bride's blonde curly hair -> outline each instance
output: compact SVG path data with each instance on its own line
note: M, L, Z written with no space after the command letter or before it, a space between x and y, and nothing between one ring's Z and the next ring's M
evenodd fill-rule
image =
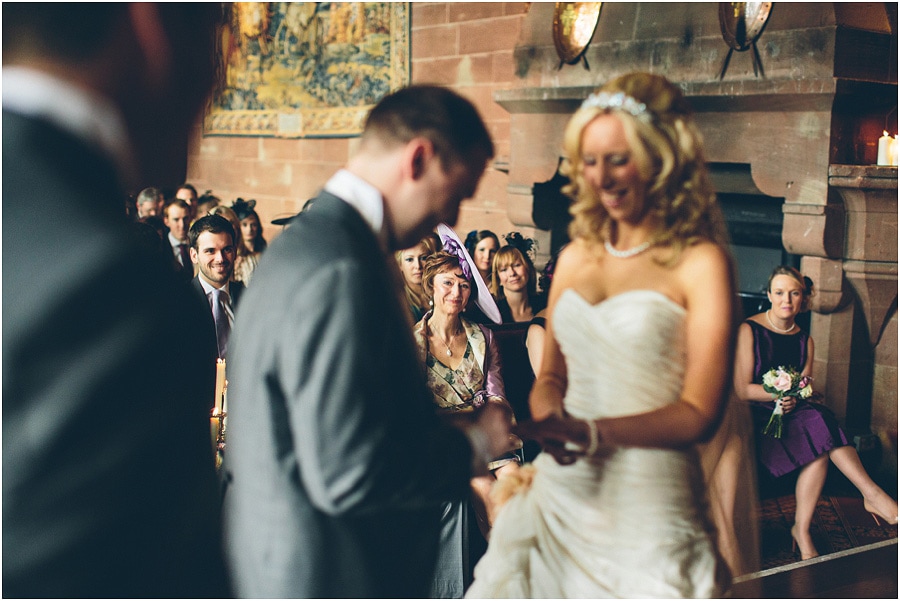
M645 73L632 73L615 78L597 91L613 95L620 92L636 101L628 107L603 108L603 103L588 103L577 110L567 125L564 136L564 146L567 157L560 170L571 180L562 190L575 200L570 209L573 219L569 227L570 237L601 243L610 237L610 218L594 190L583 178L582 138L584 129L600 114L612 113L621 120L639 174L646 183L645 200L647 208L661 225L652 240L654 245L669 246L674 250L671 261L675 262L685 248L703 239L725 244L727 236L706 166L701 135L692 118L691 110L680 89L661 76ZM636 103L644 103L644 111L633 108Z

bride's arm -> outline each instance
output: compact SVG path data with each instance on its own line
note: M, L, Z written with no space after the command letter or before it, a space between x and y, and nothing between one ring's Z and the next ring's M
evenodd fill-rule
M554 335L553 315L556 304L563 290L571 286L576 262L571 256L574 245L568 245L559 255L554 272L553 283L550 288L546 313L546 332L544 336L543 356L540 369L529 397L530 412L533 420L540 421L552 416L562 417L563 413L563 399L567 386L567 370L564 358Z
M680 400L657 410L637 415L597 420L596 425L602 442L618 445L665 448L678 448L708 439L716 429L724 407L726 387L730 385L734 338L734 305L735 299L730 261L722 247L706 242L685 249L675 278L684 297L687 314L685 319L686 355L684 382Z

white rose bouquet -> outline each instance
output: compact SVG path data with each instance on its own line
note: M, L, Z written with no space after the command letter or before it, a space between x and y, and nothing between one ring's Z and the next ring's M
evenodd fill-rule
M782 400L786 397L796 397L807 399L811 397L813 393L811 385L812 378L808 376L802 376L795 368L779 366L770 370L763 375L763 387L766 392L774 395L775 407L767 424L763 430L763 434L778 438L782 438L783 418L784 414Z

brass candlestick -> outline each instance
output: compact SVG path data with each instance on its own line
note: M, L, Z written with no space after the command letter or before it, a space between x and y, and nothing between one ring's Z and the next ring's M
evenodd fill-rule
M211 441L215 455L215 460L216 470L221 467L226 444L226 424L227 412L215 413L215 408L210 418Z

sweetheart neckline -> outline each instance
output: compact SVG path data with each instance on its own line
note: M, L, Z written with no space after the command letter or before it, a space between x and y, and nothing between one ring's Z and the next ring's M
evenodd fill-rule
M612 302L622 297L637 294L645 295L648 294L662 300L671 307L676 309L682 313L688 312L685 308L660 291L649 289L643 289L639 288L625 291L603 299L595 303L591 303L574 288L566 288L561 294L561 296L569 292L573 293L581 302L587 305L591 308L598 308L605 304Z

